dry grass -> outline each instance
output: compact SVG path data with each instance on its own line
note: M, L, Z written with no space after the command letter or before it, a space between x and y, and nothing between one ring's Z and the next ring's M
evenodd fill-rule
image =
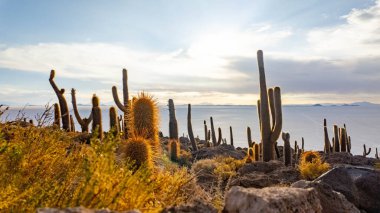
M307 151L302 154L298 168L299 168L301 175L304 179L310 180L314 180L315 179L330 169L330 165L328 163L322 162L321 157L318 152L312 151Z

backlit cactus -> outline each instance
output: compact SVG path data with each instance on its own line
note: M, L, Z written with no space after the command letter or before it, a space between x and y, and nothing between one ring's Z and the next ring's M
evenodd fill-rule
M363 156L365 157L369 155L371 151L371 148L367 149L369 150L367 152L366 146L367 145L363 144Z
M66 131L71 131L70 116L67 103L64 95L65 89L59 89L54 81L55 74L55 70L51 70L49 81L58 98L59 102L61 115L62 123L62 128Z
M333 129L334 131L334 137L333 148L334 152L340 152L340 148L339 133L339 129L337 125L334 125Z
M233 137L232 125L231 127L230 125L230 145L233 146L234 146Z
M340 140L339 138L340 144L341 152L347 152L347 135L345 130L347 129L344 128L339 128L340 134L339 133L340 137Z
M81 127L82 132L88 132L89 130L89 124L91 123L92 119L92 113L90 114L88 118L84 118L82 119L79 113L79 111L77 107L76 98L76 92L74 88L72 88L71 92L72 102L74 113L75 116L77 120Z
M192 150L195 151L197 151L198 150L196 142L194 136L192 127L191 116L191 104L188 104L188 108L187 121L187 127L190 140L192 146Z
M71 128L71 132L75 132L75 125L74 120L71 114L70 117L70 122Z
M168 151L169 149L169 156L171 161L178 162L180 154L180 142L179 144L178 140L170 139L169 142Z
M60 128L61 120L61 114L59 104L55 103L54 106L54 119L53 126L59 128Z
M139 136L144 138L148 140L154 152L160 150L158 133L159 135L158 124L158 108L156 103L152 96L142 92L133 100L132 109L132 117L131 122L133 126L133 133L135 136Z
M169 138L171 139L178 140L178 125L175 113L175 109L174 102L172 99L169 99L168 103L169 109Z
M253 148L254 152L254 159L255 161L259 161L260 159L260 148L259 144L255 143L257 144L254 144Z
M260 101L258 101L258 108L260 125L261 139L263 146L263 161L268 162L266 161L274 160L275 143L278 139L281 133L282 125L281 92L279 87L272 88L267 90L265 74L263 55L263 53L260 49L257 53L257 57L259 70L260 86ZM272 120L272 125L270 124Z
M130 125L129 123L130 115L130 105L129 100L128 83L128 79L127 70L125 69L124 68L122 72L123 84L123 103L121 103L120 99L119 99L116 86L113 86L112 89L113 98L117 106L124 114L123 124L122 125L124 134L124 138L128 138L129 129L128 131L128 129Z
M137 169L143 165L147 166L148 168L152 168L153 166L153 160L151 147L149 142L145 139L141 137L135 137L128 139L125 144L122 145L122 151L126 158L133 162Z
M120 130L119 128L119 124L116 108L112 106L111 108L110 106L109 112L110 126L110 130L113 131L113 132L115 136L119 134Z
M215 131L214 126L213 119L214 118L210 117L211 129L211 134L213 146L216 146L217 144L216 134Z
M92 127L92 133L98 135L98 138L102 139L103 137L102 118L102 114L100 106L99 98L94 94L92 100L92 114L93 118Z
M283 131L282 136L282 138L284 142L283 153L284 158L284 162L285 166L291 166L292 164L292 156L290 142L290 137L289 133L284 133Z
M329 154L331 150L331 146L328 133L327 125L327 121L328 120L324 119L324 152L328 154L328 152Z
M223 137L222 139L222 132L220 126L218 129L218 136L217 145L220 145L222 141Z
M248 143L248 147L253 147L253 144L251 135L251 131L250 127L247 127L247 135Z
M205 141L207 144L208 140L208 128L207 127L206 120L204 120L204 127Z
M376 150L375 154L375 158L379 160L378 149L376 147L375 152Z

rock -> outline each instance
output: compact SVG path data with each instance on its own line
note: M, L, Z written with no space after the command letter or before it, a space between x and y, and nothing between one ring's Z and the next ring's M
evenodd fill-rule
M348 212L353 213L360 213L360 211L351 203L346 199L344 195L340 193L335 191L328 185L319 181L314 182L310 181L301 180L297 182L292 184L291 187L298 188L312 188L316 189L319 198L321 202L322 210L323 213L344 213Z
M268 162L260 162L246 163L243 167L239 169L237 175L231 179L230 186L240 186L248 188L251 187L258 188L262 188L271 186L276 185L289 185L299 180L300 180L299 173L295 168L291 167L286 167L282 162L278 161L272 161Z
M199 200L197 200L189 204L185 204L177 206L168 207L163 210L162 213L216 213L219 211L210 204L206 203Z
M261 189L250 188L246 188L235 186L230 189L227 193L225 199L224 213L254 213L258 212L275 213L291 213L296 212L300 213L307 212L322 212L322 208L316 190L311 188L307 189L283 187L269 187Z
M315 180L315 182L320 182L329 185L333 190L341 193L352 203L359 209L364 210L367 212L380 212L380 171L363 167L359 167L351 166L346 165L333 168Z
M242 159L246 156L240 151L236 150L233 146L224 144L221 144L221 145L214 147L206 147L202 148L197 151L193 152L193 156L194 160L205 159L210 159L215 157L218 156L232 157L236 159Z
M358 166L371 166L371 167L375 165L375 163L379 163L380 161L380 160L375 159L373 158L369 158L362 156L358 155L354 156L350 153L346 152L337 152L335 153L331 153L328 155L323 153L323 160L330 164L334 166L335 165L346 164Z
M82 207L76 207L74 208L59 209L55 208L41 208L37 209L37 213L117 213L119 212L109 210L107 209L97 210L89 209ZM138 210L133 210L129 211L123 211L123 213L140 213L140 211ZM120 213L122 213L121 211Z

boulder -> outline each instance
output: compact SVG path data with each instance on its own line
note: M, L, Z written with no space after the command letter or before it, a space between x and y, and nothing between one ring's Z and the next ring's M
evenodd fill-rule
M312 188L316 189L319 198L321 203L323 213L344 213L348 212L353 213L360 213L360 211L351 203L346 199L344 195L340 193L333 190L332 187L326 184L319 181L314 182L310 181L301 180L297 182L292 184L291 187L296 188Z
M195 200L194 202L188 204L184 204L177 206L173 206L165 208L162 212L163 213L217 213L218 211L218 210L214 208L211 204L207 203L204 202L199 200Z
M245 156L243 152L235 149L233 146L224 144L221 144L221 145L213 147L204 147L192 153L193 155L194 160L205 159L210 159L219 156L232 157L236 159L243 159Z
M354 157L351 153L345 152L335 152L337 153L332 153L328 154L322 153L323 155L323 160L332 165L337 165L346 164L358 166L366 166L371 167L375 165L375 163L379 163L380 161L374 158L369 158L359 155L355 155Z
M283 187L269 187L261 189L250 188L246 188L235 186L228 191L225 197L225 204L223 212L226 213L257 213L261 212L272 213L291 213L296 212L300 213L307 212L322 212L322 208L316 190L311 188L306 189Z
M364 210L367 212L380 212L380 171L364 167L359 167L346 165L336 167L330 170L315 180L315 182L318 182L329 185L333 190L341 193L352 203L359 209Z

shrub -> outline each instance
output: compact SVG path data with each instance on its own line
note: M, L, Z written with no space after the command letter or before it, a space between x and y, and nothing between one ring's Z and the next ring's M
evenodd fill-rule
M313 180L318 177L322 174L330 169L330 165L328 163L322 162L321 157L318 152L312 151L307 151L302 154L298 168L299 168L301 175L304 179L311 180Z

